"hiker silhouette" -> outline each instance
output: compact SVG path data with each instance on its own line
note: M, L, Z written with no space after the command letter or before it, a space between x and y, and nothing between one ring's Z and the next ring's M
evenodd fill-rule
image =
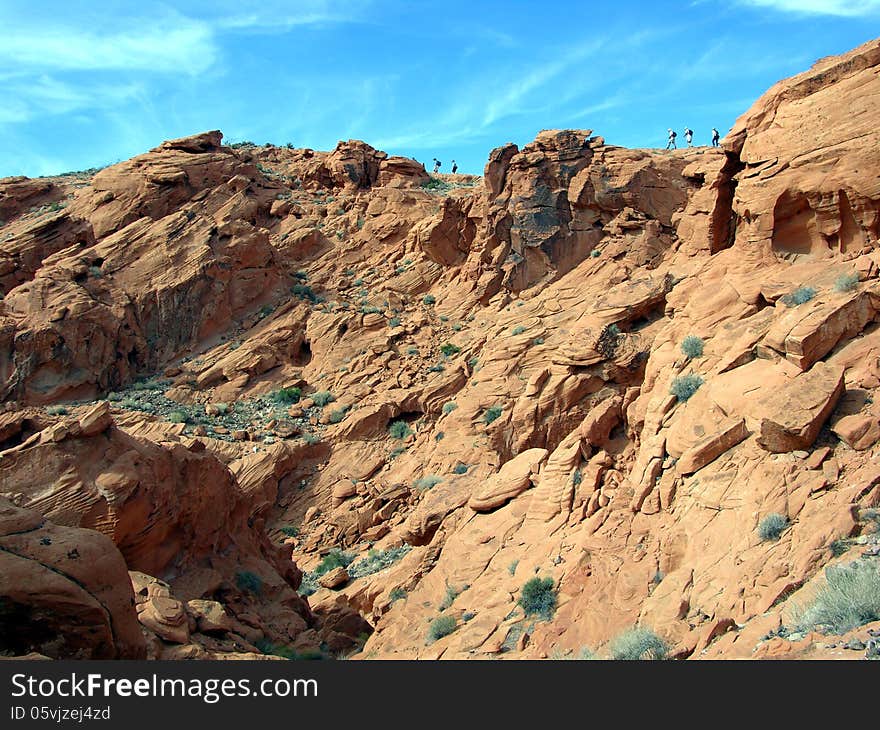
M720 146L719 139L720 139L720 135L717 129L713 127L712 130L712 147L716 147Z
M667 150L672 149L677 149L676 140L677 134L671 127L668 131L668 142L666 148Z

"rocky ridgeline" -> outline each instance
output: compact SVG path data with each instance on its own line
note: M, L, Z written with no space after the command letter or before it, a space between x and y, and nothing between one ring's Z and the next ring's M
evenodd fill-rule
M880 384L880 182L876 124L880 43L875 41L776 85L739 119L720 149L634 150L611 147L588 130L546 130L521 149L509 144L492 151L482 177L427 174L421 164L348 140L330 152L244 144L224 146L219 131L177 140L107 169L52 178L0 180L0 577L0 608L15 630L0 633L0 651L61 657L261 658L327 656L368 658L791 657L843 658L878 655L880 559L880 414L874 395Z

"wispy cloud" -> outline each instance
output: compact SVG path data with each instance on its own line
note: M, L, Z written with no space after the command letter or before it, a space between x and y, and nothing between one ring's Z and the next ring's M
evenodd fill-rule
M33 22L22 17L4 18L4 37L0 47L0 66L41 71L136 71L195 75L201 73L214 63L217 53L211 28L205 23L173 14L162 17L131 19L115 27L89 28L84 24Z
M739 0L742 4L773 9L780 11L808 15L827 15L843 17L863 17L880 15L880 0Z
M364 22L369 19L368 12L374 0L300 0L295 3L285 2L281 0L266 0L255 7L242 12L241 3L219 2L204 7L212 23L219 31L265 33L282 33L298 27L302 27Z

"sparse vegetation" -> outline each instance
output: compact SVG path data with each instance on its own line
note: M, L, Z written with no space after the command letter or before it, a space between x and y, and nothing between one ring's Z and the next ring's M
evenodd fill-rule
M851 291L859 284L859 275L855 272L846 274L842 274L836 278L834 287L837 292L843 293Z
M792 292L783 296L781 300L786 306L791 307L797 306L807 302L813 299L817 293L815 289L809 286L800 286Z
M609 650L611 659L621 661L648 660L663 660L667 658L668 648L667 643L649 628L637 626L617 636L611 643Z
M317 406L322 408L335 400L335 396L328 391L317 391L310 396L313 403Z
M594 249L590 252L591 257L595 258L600 256L600 252L598 249Z
M557 599L553 579L549 577L545 578L533 577L523 585L518 603L523 609L526 616L535 615L546 620L551 619L557 604Z
M440 349L442 354L447 357L456 354L460 352L461 348L451 343L444 343Z
M466 585L460 588L455 587L447 584L446 591L443 601L439 604L439 610L443 611L450 607L458 596L470 586Z
M422 301L424 305L432 305L436 303L436 297L430 294L426 294L423 298Z
M440 616L433 620L430 625L428 634L431 641L435 641L452 633L455 629L457 625L455 617L447 615L445 616Z
M398 600L405 600L407 597L407 593L403 588L397 587L391 590L389 595L389 599L392 603Z
M419 351L417 347L413 346L411 346L407 348L406 354L409 356L415 356L419 355Z
M798 607L794 610L796 626L802 631L819 630L825 633L842 634L860 626L880 619L880 571L872 559L863 559L842 565L830 566L825 569L824 583L805 607Z
M248 592L257 595L261 594L263 586L263 580L257 575L250 571L240 571L236 573L236 584L239 590Z
M466 464L460 462L454 467L453 472L454 474L459 475L466 474L470 467Z
M443 405L442 410L443 415L447 415L457 409L457 404L453 401L449 401Z
M413 482L413 486L417 489L424 491L430 489L443 481L443 479L436 475L428 475L419 479L418 479Z
M182 410L171 411L168 415L168 420L173 423L187 423L190 419L189 414Z
M515 575L519 560L517 559L511 562L508 567L508 571L511 576Z
M436 363L428 368L428 372L442 372L446 369L445 368L441 363Z
M689 374L677 377L671 382L670 393L676 397L679 402L684 402L694 395L703 383L703 378L696 374Z
M339 567L347 567L352 563L354 556L337 548L333 548L323 558L313 572L317 578Z
M597 342L597 350L605 359L612 359L616 353L623 335L616 324L609 324L604 327Z
M331 411L329 418L329 423L334 424L340 423L343 419L344 420L351 406L344 406Z
M352 564L348 569L349 576L353 579L359 578L376 573L390 566L408 553L412 548L408 545L403 545L385 550L377 550L371 549L366 557Z
M319 299L317 295L313 291L311 287L305 284L295 284L291 289L291 294L299 299L313 303L318 303Z
M497 405L489 408L484 411L483 418L484 423L490 424L496 420L501 416L503 411L502 407Z
M391 437L400 440L405 439L413 433L408 424L405 421L399 420L391 423L389 427L389 433Z
M283 404L290 404L297 403L301 398L302 393L300 387L291 387L287 388L282 388L276 391L273 395L273 400L278 403Z
M299 527L291 525L292 526L285 526L279 529L285 536L290 537L295 537L299 536L300 532Z
M401 325L401 319L398 317L393 317L388 320L388 326L392 328L395 328Z
M525 332L526 328L522 325L518 325L512 329L512 335L516 336L521 334Z
M308 445L315 445L321 442L321 436L311 432L304 432L301 437L304 442Z
M681 344L681 351L687 358L692 359L702 357L704 350L704 343L702 339L694 335L690 335L685 337Z
M777 513L771 513L762 519L758 526L758 535L762 541L778 540L780 536L789 523L786 517Z
M49 406L46 410L47 414L55 416L67 415L69 411L66 407L59 405L55 405L53 406Z

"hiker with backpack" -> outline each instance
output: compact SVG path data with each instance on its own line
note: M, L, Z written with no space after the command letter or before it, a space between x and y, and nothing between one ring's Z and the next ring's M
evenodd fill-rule
M712 130L712 146L717 148L720 144L719 141L720 135L717 129L713 127Z
M686 142L688 147L692 147L693 131L689 127L685 127L684 131Z
M437 174L439 170L442 163L437 158L433 158L434 164L433 173Z
M452 174L456 174L458 168L457 163L453 159L451 170Z
M671 127L668 131L668 142L666 148L667 150L672 149L677 149L676 140L677 134Z

